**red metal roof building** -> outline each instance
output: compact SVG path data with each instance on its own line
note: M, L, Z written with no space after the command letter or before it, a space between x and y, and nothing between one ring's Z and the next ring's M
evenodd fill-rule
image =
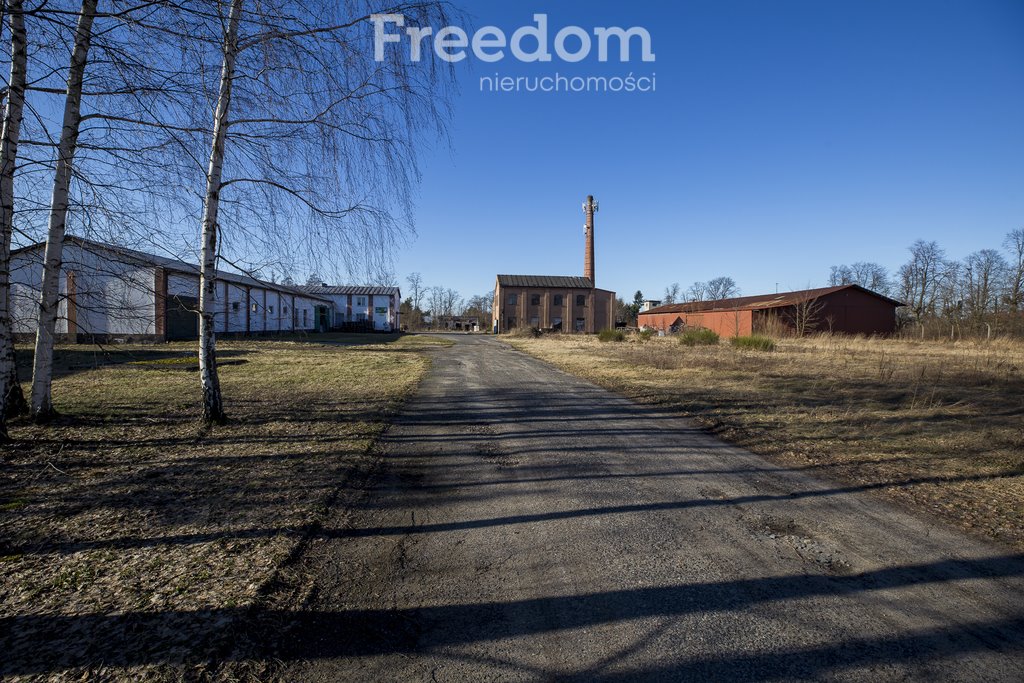
M764 331L800 333L815 331L827 331L850 334L890 334L896 330L896 309L905 304L857 285L840 286L747 297L664 305L639 313L638 326L667 331L689 328L703 328L712 330L724 337L742 336Z

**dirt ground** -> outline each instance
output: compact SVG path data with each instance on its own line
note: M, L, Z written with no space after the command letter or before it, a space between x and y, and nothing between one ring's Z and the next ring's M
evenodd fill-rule
M396 409L422 377L429 363L420 350L437 339L377 335L357 338L322 338L329 344L271 341L220 343L221 377L230 424L201 435L197 426L199 393L194 348L188 344L59 348L54 397L60 418L44 428L19 421L12 425L13 447L6 447L0 473L0 671L6 679L59 677L74 678L174 677L205 669L207 660L226 647L230 624L256 601L281 566L317 524ZM158 628L140 628L126 614L158 619Z

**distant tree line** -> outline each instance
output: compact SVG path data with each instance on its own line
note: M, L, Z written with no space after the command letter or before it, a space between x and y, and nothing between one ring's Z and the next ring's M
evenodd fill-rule
M936 241L917 240L909 247L910 257L893 276L881 265L869 261L831 267L829 285L856 284L899 300L907 305L903 315L903 324L916 324L923 332L929 328L946 330L950 334L993 332L1018 334L1024 332L1024 228L1018 228L1007 234L999 249L987 248L972 253L961 260L947 258L945 251Z
M402 325L411 330L438 329L447 329L454 318L477 318L481 330L490 330L493 294L474 295L464 298L457 290L440 286L425 286L421 273L415 272L406 277L409 286L408 295L403 301L401 307Z

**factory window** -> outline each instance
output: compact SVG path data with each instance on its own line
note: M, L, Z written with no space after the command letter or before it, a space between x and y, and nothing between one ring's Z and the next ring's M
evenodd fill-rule
M274 306L272 305L268 307L268 312L271 314L275 313L274 312Z
M513 306L517 305L518 301L518 294L513 293L508 295L507 299L508 305Z
M283 314L288 314L289 310L288 306L284 306L283 309Z
M586 295L576 295L576 306L580 307L584 307L586 304Z
M240 310L240 302L234 301L236 302L232 302L231 306L232 310L236 312Z
M507 329L512 330L516 329L517 325L517 318L513 316L508 318L507 325Z
M563 296L559 294L553 295L553 307L561 307L563 304Z
M356 305L361 307L365 307L366 305L366 298L364 297L357 297L356 301Z
M307 309L303 309L302 312L302 326L306 328L307 322L307 313L308 313Z
M540 304L541 296L538 294L532 294L530 300L531 306L539 306Z

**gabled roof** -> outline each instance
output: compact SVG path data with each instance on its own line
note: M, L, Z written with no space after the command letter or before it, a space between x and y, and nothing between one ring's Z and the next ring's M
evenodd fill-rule
M102 243L75 236L65 236L64 245L73 244L93 253L102 253L116 258L120 263L131 263L146 266L161 267L170 272L199 276L200 270L198 265L170 258L147 253L112 244ZM216 274L216 279L241 286L258 287L264 289L309 297L328 301L314 294L308 293L297 287L268 282L240 274L219 270ZM46 243L40 242L12 251L13 255L44 248Z
M530 275L507 275L499 274L497 278L498 284L504 287L564 288L571 289L589 289L594 288L594 282L588 278L575 276L552 276Z
M668 304L640 312L640 315L670 313L747 310L754 309L768 309L792 306L845 290L859 290L897 307L906 305L905 304L855 284L771 294L675 304Z
M370 295L393 296L400 296L400 289L396 287L360 286L353 286L305 285L298 288L303 291L318 295L358 295L363 296Z

